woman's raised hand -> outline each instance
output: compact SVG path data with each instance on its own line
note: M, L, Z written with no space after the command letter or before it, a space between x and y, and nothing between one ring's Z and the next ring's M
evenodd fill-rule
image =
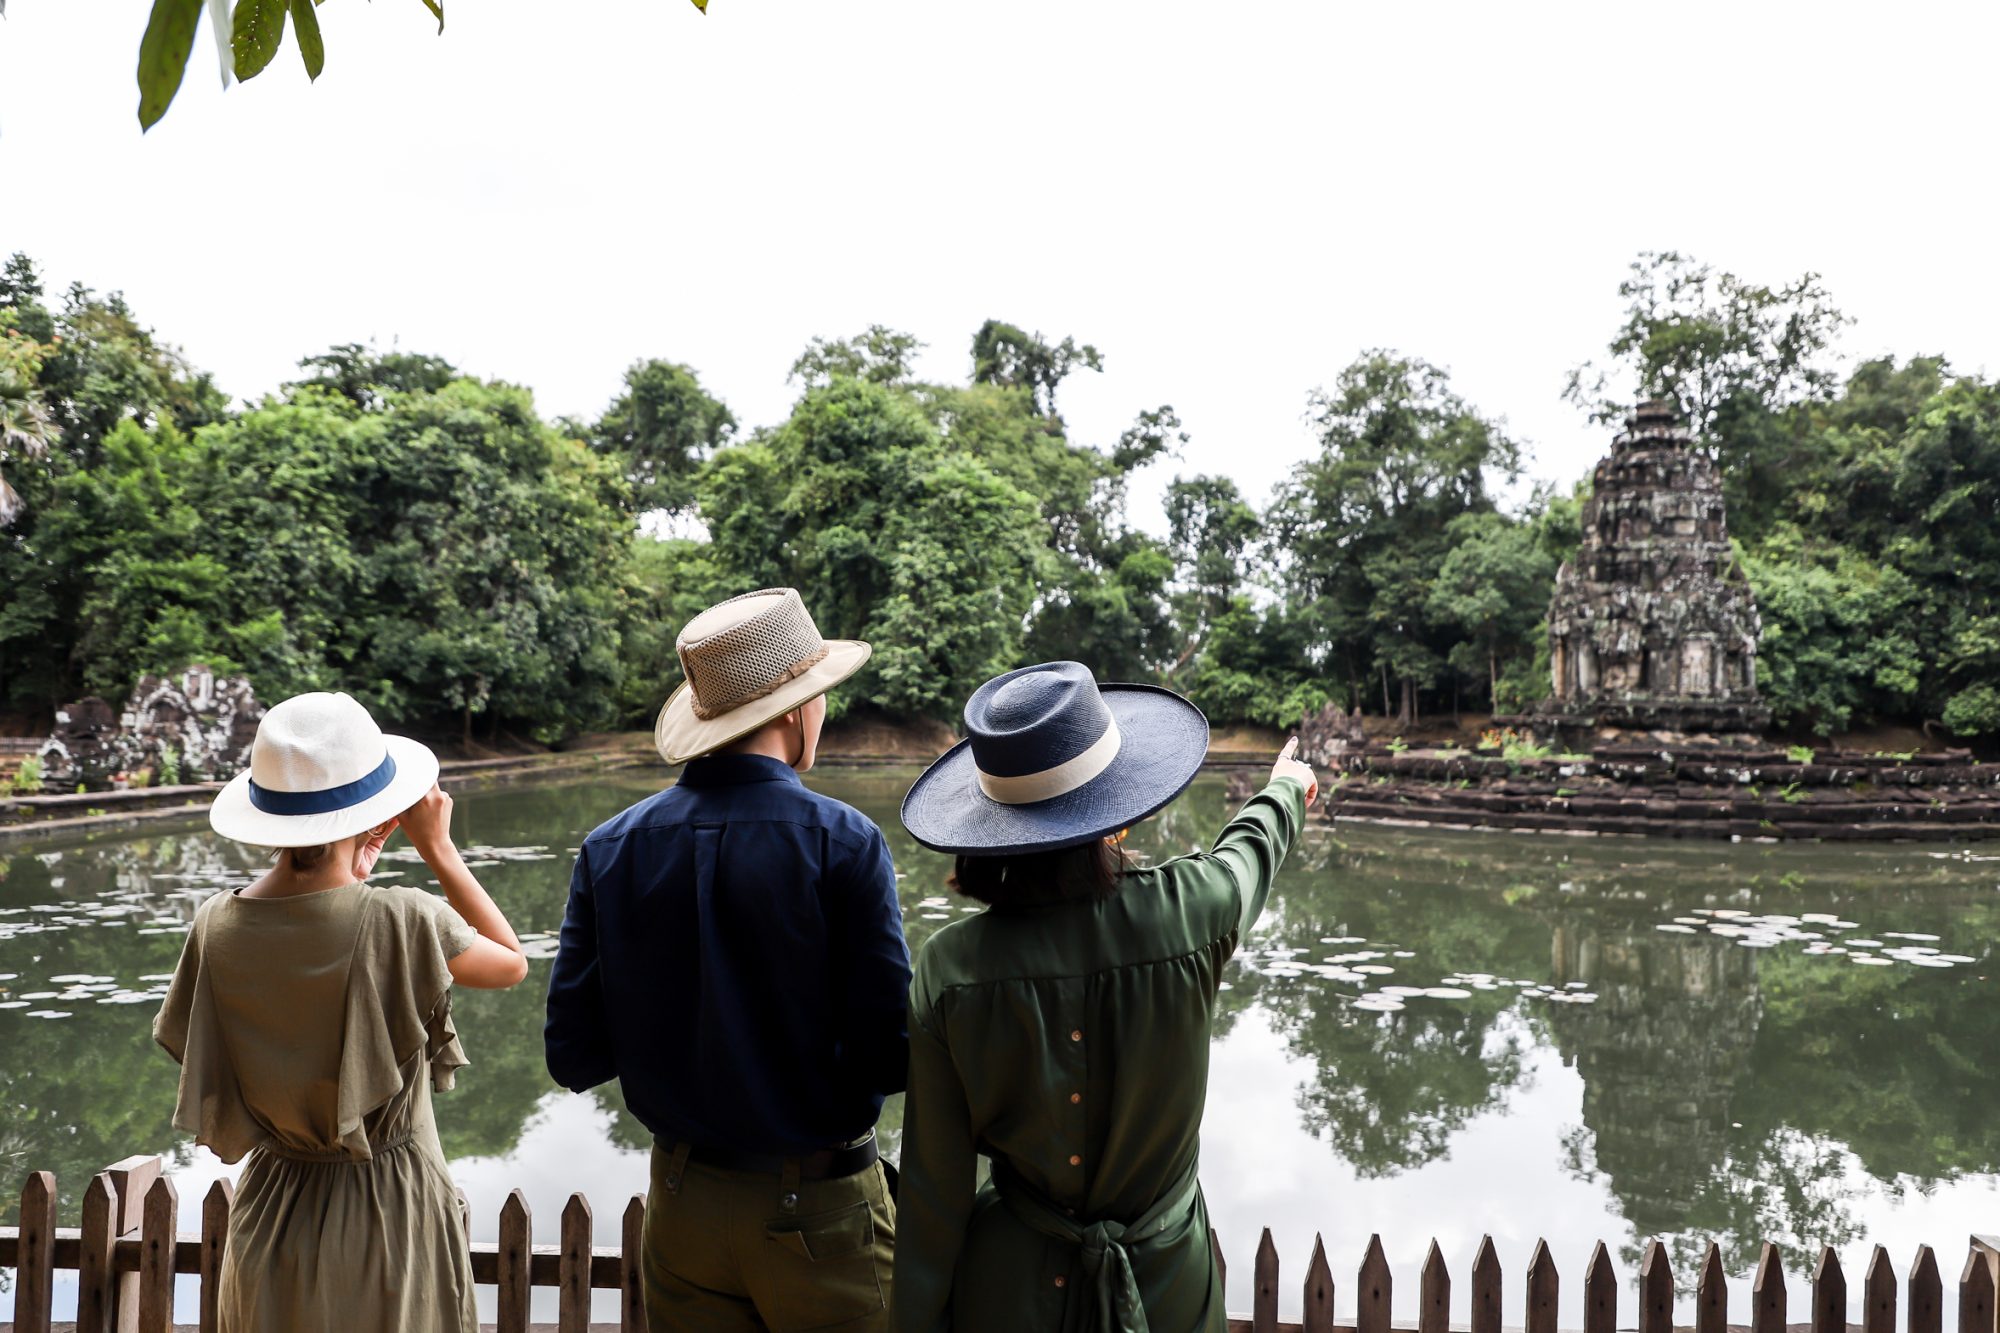
M451 850L450 822L453 805L452 798L435 783L429 792L400 816L401 826L413 847L427 863L432 863L440 853Z
M1299 742L1297 736L1292 736L1281 751L1271 771L1271 780L1288 777L1295 779L1305 788L1305 802L1308 807L1317 800L1318 786L1315 772L1311 767L1295 758Z
M356 881L365 881L372 872L384 847L399 825L399 819L393 818L385 824L369 832L356 843L351 873Z

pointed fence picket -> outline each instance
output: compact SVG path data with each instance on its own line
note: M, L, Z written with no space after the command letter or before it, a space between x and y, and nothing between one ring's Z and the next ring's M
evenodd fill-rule
M199 1234L177 1234L178 1192L156 1158L129 1158L93 1176L82 1194L80 1228L57 1228L56 1181L51 1172L32 1172L21 1189L19 1226L0 1228L0 1269L14 1269L14 1333L51 1333L57 1272L76 1273L78 1333L169 1333L178 1276L196 1278L199 1330L217 1328L215 1298L234 1198L230 1181L215 1181L202 1200ZM495 1289L499 1333L587 1333L594 1291L618 1291L618 1328L624 1333L646 1330L641 1274L644 1198L635 1195L621 1212L617 1249L595 1249L593 1210L582 1194L571 1195L560 1215L558 1245L536 1246L527 1198L516 1189L499 1210L497 1241L470 1244L474 1282ZM1230 1316L1229 1333L1449 1333L1452 1280L1444 1250L1432 1239L1421 1268L1414 1326L1393 1322L1393 1276L1381 1236L1371 1236L1354 1271L1353 1323L1336 1323L1334 1268L1318 1235L1300 1289L1301 1322L1279 1319L1284 1289L1276 1240L1264 1229L1253 1260L1250 1316ZM1943 1333L1943 1286L1934 1252L1922 1245L1901 1282L1885 1249L1875 1246L1861 1281L1860 1324L1848 1325L1848 1281L1833 1249L1821 1249L1811 1271L1810 1314L1805 1325L1788 1325L1788 1290L1780 1250L1765 1244L1746 1293L1747 1333L1897 1333L1900 1294L1903 1333ZM1621 1277L1605 1244L1595 1245L1582 1271L1582 1333L1731 1333L1729 1294L1719 1248L1709 1245L1693 1283L1691 1329L1675 1325L1675 1278L1665 1246L1650 1240L1642 1252L1632 1307L1622 1307ZM1974 1235L1958 1281L1956 1333L2000 1333L2000 1240ZM1531 1333L1556 1333L1561 1284L1557 1263L1547 1244L1538 1241L1522 1276L1515 1328ZM1505 1281L1495 1245L1485 1236L1473 1256L1469 1276L1469 1333L1500 1333L1511 1324L1504 1316ZM530 1304L536 1288L554 1289L558 1320L554 1325L531 1325ZM1215 1260L1226 1285L1219 1238L1210 1237ZM469 1234L469 1210L459 1195L460 1221Z

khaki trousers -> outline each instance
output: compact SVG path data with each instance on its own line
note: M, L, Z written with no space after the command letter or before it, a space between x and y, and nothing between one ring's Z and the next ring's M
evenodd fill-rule
M831 1328L866 1333L887 1329L896 1210L880 1162L844 1179L797 1181L795 1165L784 1176L728 1170L687 1160L685 1150L655 1141L644 1227L643 1292L652 1333L745 1333L767 1329L782 1333Z

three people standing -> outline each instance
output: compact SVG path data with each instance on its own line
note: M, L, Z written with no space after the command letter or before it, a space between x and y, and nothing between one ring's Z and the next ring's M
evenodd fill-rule
M830 691L868 661L868 644L822 638L795 591L777 588L728 600L691 620L676 642L686 679L661 710L654 739L680 780L592 831L579 849L548 994L545 1045L550 1074L573 1092L618 1079L628 1107L655 1136L644 1230L644 1297L654 1330L1221 1330L1225 1319L1197 1171L1210 1035L1223 966L1263 906L1317 787L1291 746L1210 851L1137 868L1122 853L1124 833L1182 793L1206 755L1207 722L1191 704L1163 688L1099 684L1073 661L1030 667L989 680L966 705L964 739L919 778L901 812L917 841L956 857L952 886L987 909L937 931L912 972L883 832L857 810L807 789ZM454 849L434 755L380 729L345 695L304 695L274 707L260 726L249 771L218 796L210 820L223 835L282 850L270 875L202 905L154 1030L183 1068L178 1123L229 1162L250 1154L232 1214L220 1304L222 1329L474 1329L470 1263L429 1103L466 1061L450 1021L450 984L511 987L527 973L518 939ZM445 897L365 882L399 824L435 874ZM885 1098L907 1084L900 1207L873 1136Z

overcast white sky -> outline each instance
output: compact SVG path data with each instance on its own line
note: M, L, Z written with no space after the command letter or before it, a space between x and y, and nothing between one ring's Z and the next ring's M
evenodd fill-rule
M1108 0L714 0L705 19L684 0L450 0L441 38L418 0L332 0L321 9L328 68L309 86L290 36L269 72L223 93L205 20L180 98L151 134L139 134L132 72L147 0L11 0L0 26L0 249L29 251L53 281L123 289L140 314L241 397L273 389L303 355L337 341L392 340L534 388L546 413L595 414L636 357L686 360L748 425L781 419L794 393L784 374L806 339L886 323L927 340L926 375L962 379L970 334L988 315L1098 344L1108 371L1067 385L1062 405L1076 437L1107 445L1142 406L1173 403L1194 440L1135 492L1135 519L1156 527L1159 489L1175 470L1228 472L1258 500L1307 449L1304 398L1364 348L1385 345L1445 365L1461 393L1533 445L1535 474L1568 481L1606 442L1558 397L1567 368L1599 352L1619 316L1615 285L1638 250L1675 247L1762 282L1818 270L1855 324L1846 355L1940 352L1963 371L2000 371L2000 173L1994 170L2000 5L1968 4L1113 3Z

